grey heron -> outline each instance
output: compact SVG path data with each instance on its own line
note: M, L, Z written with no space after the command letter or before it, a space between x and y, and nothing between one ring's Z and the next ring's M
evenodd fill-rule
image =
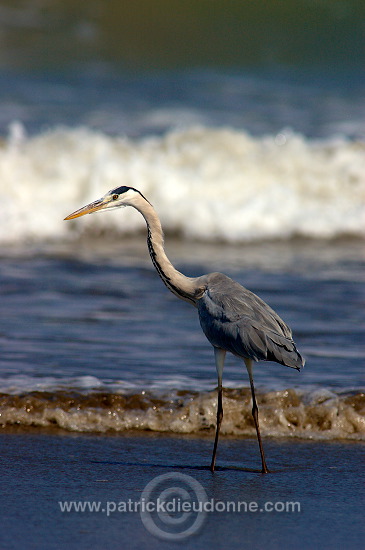
M262 473L268 473L259 426L258 410L253 379L253 361L273 361L298 370L304 365L304 361L297 349L292 337L292 331L284 321L262 299L227 276L216 272L194 278L188 277L176 270L167 257L164 248L164 239L160 219L150 202L136 188L121 186L110 190L101 198L68 215L64 220L69 220L94 212L125 206L132 206L143 215L147 226L147 241L150 257L160 277L169 290L174 294L197 308L201 327L205 335L214 348L215 362L218 379L218 397L215 440L210 468L213 473L215 468L218 439L223 416L222 393L222 380L226 351L244 360L248 373L252 398L252 413L260 451L262 466Z

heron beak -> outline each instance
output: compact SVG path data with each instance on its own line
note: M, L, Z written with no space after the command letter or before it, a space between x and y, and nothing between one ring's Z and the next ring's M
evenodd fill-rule
M64 220L69 220L88 214L92 213L101 209L108 203L103 200L104 199L100 199L98 200L93 202L83 207L67 216Z

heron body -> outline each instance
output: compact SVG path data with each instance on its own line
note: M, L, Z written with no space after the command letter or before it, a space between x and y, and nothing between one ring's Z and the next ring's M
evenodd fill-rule
M213 273L207 276L207 285L202 298L198 300L197 304L201 326L204 333L213 346L228 351L237 356L256 361L263 360L274 361L297 369L301 367L302 362L292 339L292 334L290 329L268 305L256 295L222 273Z
M222 379L226 351L243 359L246 365L250 382L253 406L252 411L260 450L263 474L268 472L259 428L258 413L253 380L253 362L261 361L273 361L298 370L304 365L304 361L298 351L292 338L291 330L278 315L264 301L232 279L221 273L212 273L194 278L188 277L176 270L165 254L162 226L154 209L147 199L136 189L124 185L108 192L100 199L83 207L64 219L68 220L93 212L125 206L132 206L142 214L147 224L147 243L152 262L167 288L178 297L194 305L197 309L202 330L214 349L216 367L218 379L218 398L216 432L211 465L211 471L215 469L216 456L220 427L223 417L222 394Z

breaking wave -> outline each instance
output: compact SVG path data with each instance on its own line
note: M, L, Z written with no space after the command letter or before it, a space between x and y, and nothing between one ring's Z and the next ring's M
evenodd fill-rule
M343 235L365 236L365 144L340 138L326 141L312 141L286 130L276 136L252 137L243 131L198 127L180 131L172 131L163 136L135 139L113 137L84 128L56 128L29 138L22 125L14 123L8 138L0 146L0 190L2 209L0 243L4 245L34 241L75 239L83 232L118 234L135 232L143 228L143 219L130 209L66 223L62 220L66 215L116 186L127 185L139 188L156 207L166 231L197 240L235 242L262 239L279 239L301 236L316 238L331 238Z
M76 432L121 432L132 430L166 432L182 434L201 434L215 430L217 391L204 391L196 392L189 390L108 392L100 390L84 391L70 388L63 389L0 394L0 425L4 427L17 425L25 429L36 427L60 429ZM324 440L342 439L365 440L365 394L360 392L333 393L325 388L303 393L293 389L258 393L258 401L260 412L260 425L263 436L289 437ZM253 436L255 431L251 413L251 401L249 388L224 389L224 418L221 430L222 434L234 436Z

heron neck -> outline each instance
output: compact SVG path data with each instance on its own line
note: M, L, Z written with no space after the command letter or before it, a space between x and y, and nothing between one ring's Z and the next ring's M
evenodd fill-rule
M153 264L160 277L166 286L173 294L186 301L195 305L201 291L197 283L197 279L187 277L176 269L169 260L166 255L164 248L164 240L162 227L156 212L150 203L146 200L142 208L137 208L141 213L145 219L147 226L147 241L149 253Z

